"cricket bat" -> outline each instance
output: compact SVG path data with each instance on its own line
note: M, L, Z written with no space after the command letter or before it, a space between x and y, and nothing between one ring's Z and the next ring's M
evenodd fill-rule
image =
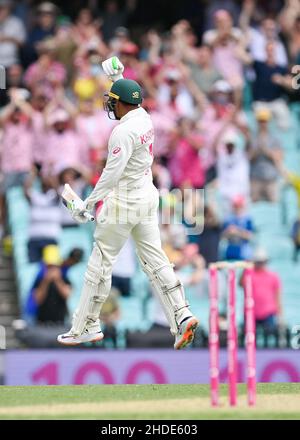
M71 187L69 184L64 184L64 189L61 195L63 203L71 212L75 210L83 210L83 202L82 200ZM89 213L89 212L86 211L81 214L85 217L90 221L94 221L95 220L94 216Z

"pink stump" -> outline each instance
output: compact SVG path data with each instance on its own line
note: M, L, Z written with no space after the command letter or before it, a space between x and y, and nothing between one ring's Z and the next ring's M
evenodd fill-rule
M228 313L227 311L228 319L228 331L227 335L228 353L228 372L229 394L229 402L231 406L235 406L237 402L237 340L236 317L235 311L236 301L236 285L235 269L228 269Z
M252 291L252 269L246 269L244 275L245 297L245 328L247 359L247 381L248 401L248 405L255 405L256 401L256 361L255 326L254 307L254 303Z
M209 341L210 363L210 380L211 402L212 406L218 406L219 402L219 328L218 321L219 317L218 304L218 276L217 269L212 266L209 270L210 278L210 282L209 286L210 292L210 303L209 326Z

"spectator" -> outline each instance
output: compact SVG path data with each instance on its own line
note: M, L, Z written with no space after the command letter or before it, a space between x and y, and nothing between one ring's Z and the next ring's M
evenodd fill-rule
M22 186L28 177L32 167L33 163L32 145L33 141L31 127L31 109L26 100L28 94L26 90L22 89L11 89L9 93L10 103L4 107L0 116L0 123L3 130L0 144L1 166L0 170L3 176L0 188L0 226L4 227L6 212L5 195L9 189L15 186Z
M279 36L279 27L275 20L266 16L262 19L258 28L250 27L250 22L257 5L255 0L246 0L243 5L243 9L240 18L240 26L248 42L251 56L254 61L264 62L268 59L267 48L268 44L272 43L274 47L274 58L275 64L281 67L286 67L288 63L286 50Z
M244 83L243 66L244 61L248 61L248 57L246 53L246 45L241 30L237 28L233 27L233 21L230 13L223 9L221 9L215 12L215 29L207 31L203 36L203 42L211 47L213 52L213 62L215 67L225 80L230 84L234 91L236 104L239 104L241 100L241 94Z
M219 148L217 154L217 174L219 191L222 198L222 204L224 212L226 213L230 212L230 207L233 201L238 195L242 195L247 200L250 194L250 176L248 159L244 149L238 146L239 140L234 132L227 131L220 139Z
M212 93L209 95L210 101L205 103L203 108L203 112L200 123L205 140L205 148L202 148L201 155L206 171L206 182L208 183L216 178L216 147L217 149L220 134L222 134L227 130L237 135L241 133L248 136L248 124L246 114L233 104L233 91L231 86L225 80L218 80L213 87Z
M79 133L74 126L74 122L71 114L63 108L58 108L53 111L48 112L47 122L48 128L47 134L48 138L47 144L45 149L43 167L43 173L47 173L55 175L63 169L70 167L82 170L81 169L88 164L88 149L86 141L82 133Z
M25 73L24 80L28 88L32 89L38 85L44 88L45 90L54 95L56 89L60 87L64 84L66 77L66 72L65 68L61 63L57 62L55 57L56 45L54 39L47 39L39 44L37 49L39 56L36 62L35 62L29 66Z
M95 161L95 157L105 158L107 153L107 142L114 126L115 126L115 122L107 118L106 114L103 110L99 111L96 107L94 98L87 99L81 100L79 109L80 111L78 116L76 119L76 126L78 131L86 141L88 149L88 160L90 164Z
M193 243L188 243L183 246L182 251L182 256L180 261L176 265L176 271L179 277L188 289L193 287L198 288L202 288L200 286L205 279L206 275L205 266L205 261L202 255L198 251L198 247Z
M191 77L199 89L206 95L210 94L216 81L221 80L222 78L221 74L214 65L212 59L212 47L208 45L203 45L196 51L197 55L194 60L186 61L191 70Z
M86 46L91 43L100 41L101 39L99 31L100 23L97 19L95 21L91 10L87 8L82 8L79 12L73 27L73 35L78 47L82 46Z
M170 151L170 159L168 165L171 174L173 186L181 188L202 188L205 180L204 170L199 152L203 145L203 138L199 135L195 129L195 125L193 121L187 118L183 118L178 121L178 128L174 135L174 138L171 144Z
M32 29L28 34L25 44L22 51L22 58L23 64L27 67L31 64L37 60L38 56L37 48L39 43L45 39L54 36L55 32L56 22L58 11L58 9L56 5L50 2L43 2L37 7L36 12L35 23Z
M119 53L121 52L121 48L125 46L126 44L131 42L129 30L124 26L120 26L115 29L114 36L110 39L109 44L110 50L114 53Z
M214 210L209 204L204 207L204 227L203 231L198 235L194 241L197 243L199 251L203 257L205 261L207 268L210 263L215 262L219 260L219 245L221 237L222 226Z
M118 2L115 0L107 0L105 3L104 9L101 13L102 23L101 29L105 41L108 42L112 39L115 34L116 29L126 26L128 17L128 15L131 11L130 10L131 2L127 0L126 5L123 9L120 9Z
M30 103L32 107L32 125L33 145L32 149L33 153L33 158L35 165L41 168L45 152L45 137L47 136L45 120L45 114L47 106L49 103L50 97L46 90L42 87L38 86L33 89L31 97Z
M261 108L256 111L256 118L258 126L257 133L251 139L248 149L248 153L250 161L251 195L252 201L255 202L262 200L274 202L278 199L278 179L279 175L277 169L277 158L280 151L280 143L271 133L268 125L271 118L270 110Z
M120 59L122 63L123 63L125 67L124 72L124 77L128 78L133 80L142 82L143 78L143 73L141 70L141 64L138 59L139 48L134 42L128 42L121 46L120 51Z
M26 197L30 205L30 220L28 234L28 256L30 262L37 262L41 261L43 249L50 244L57 245L61 230L60 221L60 201L56 191L50 179L42 176L41 181L41 192L32 187L32 181L27 181L24 188Z
M19 51L20 47L24 44L26 37L26 31L24 26L21 20L16 17L12 15L12 6L13 4L11 0L0 0L0 55L1 65L7 68L13 65L19 63Z
M43 261L45 265L44 276L37 280L33 287L35 300L37 305L37 311L36 320L37 324L49 324L63 325L68 315L67 304L67 300L71 293L71 284L66 274L62 272L61 263L62 263L59 254L58 246L46 246L43 252Z
M236 24L238 23L239 11L240 13L239 8L236 3L232 0L213 0L209 2L208 3L205 12L205 30L208 30L213 28L214 27L215 19L215 15L218 10L225 10L233 17L235 25Z
M252 273L252 288L254 303L254 313L256 325L261 327L268 332L273 332L277 330L279 325L283 325L283 316L281 300L281 282L277 274L269 270L267 266L268 262L268 256L265 250L259 247L255 252L253 257L254 265L254 269ZM244 275L241 279L241 284L244 288Z
M22 185L30 173L33 162L32 157L32 144L33 140L31 130L31 108L26 101L29 95L27 91L23 89L11 89L9 94L10 98L10 102L3 110L0 117L0 122L3 129L3 135L1 141L1 169L4 175L3 187L1 192L4 193L12 186Z
M280 21L282 29L288 41L288 49L289 53L292 63L300 64L300 25L299 4L297 0L293 0L286 3L285 7L280 16Z
M240 196L235 198L232 205L233 214L226 218L223 225L223 236L227 241L225 252L225 260L249 260L252 256L252 251L251 242L253 235L254 229L251 217L245 213L245 207L246 203L244 198Z
M57 24L54 40L56 45L55 57L57 62L63 65L66 71L66 83L68 87L69 87L73 80L74 72L74 57L77 49L77 45L74 36L72 27L72 23L68 17L61 17Z
M55 261L56 255L59 251L55 245L49 245L44 248L43 253L43 258L40 263L39 268L26 302L25 311L28 319L35 321L37 313L37 303L35 299L35 286L39 285L44 278L48 267L47 263ZM81 261L83 256L83 251L79 248L73 248L70 252L66 259L61 263L61 271L63 277L67 277L69 270Z
M254 109L261 107L270 109L273 114L280 129L287 130L290 126L290 112L284 97L285 90L284 87L285 82L284 79L288 69L277 64L276 63L274 55L274 43L268 43L266 49L266 61L255 61L253 65L256 77L253 86L253 105Z
M183 75L177 67L164 67L160 74L163 81L159 82L159 86L157 92L157 98L160 112L165 115L174 120L180 117L193 118L195 113L195 106L191 95L186 84L185 84Z

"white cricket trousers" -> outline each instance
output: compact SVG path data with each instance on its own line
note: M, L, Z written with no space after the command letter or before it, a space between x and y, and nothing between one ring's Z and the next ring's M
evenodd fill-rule
M170 326L171 333L176 335L180 322L193 314L189 310L182 285L175 274L174 270L162 248L158 223L158 211L159 197L157 189L152 185L144 189L138 189L127 193L126 198L114 193L106 199L97 218L97 223L94 235L94 247L88 263L79 305L73 317L72 333L78 335L86 331L92 332L99 331L99 317L102 306L109 294L111 287L112 268L117 256L130 234L135 241L137 255L144 271L153 285L156 294L163 308Z

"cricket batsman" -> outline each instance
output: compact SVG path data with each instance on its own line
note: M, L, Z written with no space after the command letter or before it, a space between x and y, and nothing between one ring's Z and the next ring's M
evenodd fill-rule
M158 223L158 212L159 197L158 192L152 181L151 167L153 160L154 131L150 116L141 106L142 100L141 88L137 82L123 78L124 66L117 57L112 57L102 63L104 71L113 83L104 103L104 107L109 117L121 121L113 130L109 140L107 162L102 174L91 194L84 202L84 209L73 210L73 218L82 224L88 221L84 214L92 211L96 203L103 199L103 207L98 215L94 236L95 242L87 267L79 305L73 317L72 327L69 332L58 336L58 342L65 345L76 345L82 343L99 341L105 338L101 330L99 317L101 309L109 294L111 286L112 267L118 254L130 235L134 238L138 258L144 271L149 278L166 315L171 331L175 338L174 349L183 349L193 341L198 322L191 312L183 288L161 246L160 233Z

